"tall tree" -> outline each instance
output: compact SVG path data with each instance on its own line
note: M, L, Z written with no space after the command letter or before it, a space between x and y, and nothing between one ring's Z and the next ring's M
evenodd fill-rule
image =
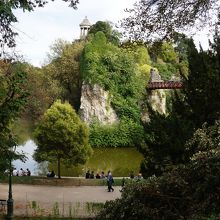
M175 99L172 100L172 108L168 116L159 115L158 113L152 112L150 123L145 125L146 137L146 148L142 149L146 158L142 165L142 171L147 175L158 174L160 175L165 169L167 167L181 163L187 162L192 155L188 151L186 155L185 146L186 142L192 137L193 133L196 129L201 128L202 124L206 122L208 126L213 125L215 121L219 119L220 115L220 79L219 66L220 62L219 55L219 47L220 43L218 35L215 35L215 44L212 44L212 48L207 52L202 51L198 52L192 40L188 40L188 54L189 72L188 76L184 76L184 89L179 93L181 94L176 93Z
M25 109L22 114L22 118L29 121L33 124L35 124L44 113L52 104L52 103L60 97L61 90L59 86L58 87L58 82L52 78L49 74L45 74L45 73L42 68L33 67L33 66L27 63L24 63L23 65L27 73L27 82L25 86L25 87L29 94L28 100L26 106L25 104Z
M89 34L95 35L98 31L102 31L105 35L108 41L114 44L115 45L119 45L120 41L120 37L121 35L117 30L113 29L112 23L104 21L98 21L93 25L92 25L89 31Z
M4 60L0 60L0 160L3 164L2 167L7 166L7 162L9 158L8 156L10 151L9 149L11 144L10 135L11 137L11 125L16 118L18 118L26 103L28 94L24 88L24 85L26 81L26 74L22 65L18 62L12 62Z
M220 1L218 0L213 1L209 0L146 0L140 0L135 3L133 8L126 11L131 14L121 22L122 25L126 30L131 37L136 39L139 38L155 39L156 38L163 39L173 37L174 32L180 32L194 28L196 25L198 28L211 27L217 20L218 15L220 7L219 5Z
M220 37L217 31L214 37L214 43L210 44L212 48L205 52L201 49L199 53L193 42L194 41L189 41L188 54L189 70L189 74L187 78L185 76L184 84L185 86L183 92L186 98L185 100L191 110L191 120L195 123L195 127L197 128L201 127L204 122L207 122L209 126L214 124L215 120L219 119L220 115L220 73L219 69L220 63Z
M78 116L73 109L69 103L62 104L58 99L45 113L41 121L35 131L34 135L36 139L37 143L37 149L35 153L35 157L38 162L44 160L48 161L52 161L56 160L58 168L58 177L61 178L60 168L60 164L63 163L76 165L85 163L92 150L88 143L89 135L87 126L80 120Z
M51 62L42 69L45 74L51 78L51 80L57 83L61 91L60 98L67 101L78 111L80 104L81 91L82 81L82 77L80 73L80 60L81 56L84 46L85 42L81 41L76 41L71 44L61 40L57 40L52 46L51 49L51 53L49 54L49 58Z

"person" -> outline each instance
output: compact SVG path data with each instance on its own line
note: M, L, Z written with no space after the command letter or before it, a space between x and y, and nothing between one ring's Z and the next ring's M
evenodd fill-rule
M85 178L88 179L90 178L90 171L89 169L86 173Z
M51 175L51 171L49 170L47 174L47 177L50 177Z
M94 179L94 171L92 171L89 178L92 179Z
M24 176L24 171L21 167L20 170L18 172L18 176Z
M108 171L107 179L108 191L109 192L111 192L111 189L113 193L114 189L112 186L112 185L114 182L114 181L111 171Z
M102 171L100 177L102 179L106 178L105 177L104 171Z
M14 168L12 173L14 177L15 176L18 176L18 170L15 168Z
M51 177L55 177L55 173L52 169L50 176Z
M123 187L118 191L122 192L124 188L125 184L125 178L123 176L122 181L121 187Z
M143 179L142 173L139 173L135 178L136 181L139 181Z
M26 172L27 177L28 176L31 176L31 172L27 167Z
M100 174L98 172L96 175L96 179L100 179Z

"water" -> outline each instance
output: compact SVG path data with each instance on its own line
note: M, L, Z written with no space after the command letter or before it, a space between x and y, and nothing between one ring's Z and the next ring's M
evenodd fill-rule
M23 168L25 171L28 168L31 172L32 175L38 175L38 168L39 164L34 160L32 156L34 152L34 151L37 147L33 140L29 140L23 145L19 145L16 149L16 151L21 153L23 152L27 158L27 161L25 163L20 160L16 160L12 163L14 167L18 170L18 169Z
M92 170L96 173L101 173L101 171L107 172L109 170L113 171L114 176L128 176L133 171L135 175L139 172L141 160L144 158L135 148L95 148L93 154L86 163L87 164L77 166L65 167L61 164L61 176L84 176L88 169ZM47 162L38 164L32 157L34 151L37 147L33 140L28 140L25 144L17 147L16 151L25 153L27 160L24 164L22 161L18 160L13 161L13 165L18 169L22 168L25 170L28 168L31 172L32 175L46 175L48 169L53 170L57 173L57 164L48 164Z

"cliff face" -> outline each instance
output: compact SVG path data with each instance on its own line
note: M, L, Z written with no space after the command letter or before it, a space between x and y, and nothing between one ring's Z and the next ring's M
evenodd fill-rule
M151 91L148 97L150 103L152 108L156 111L157 111L161 114L166 114L166 95L164 90L154 90L152 91ZM144 122L149 122L150 120L150 115L149 115L147 107L143 104L142 109L141 116L141 120Z
M88 124L90 124L93 119L97 119L99 121L103 124L112 124L118 121L117 115L116 114L114 110L111 106L110 104L111 98L108 92L103 90L99 85L90 86L90 85L84 83L82 86L81 97L80 116L82 120Z
M151 104L153 109L156 111L157 111L161 114L166 114L166 96L165 91L161 89L162 90L155 90L151 91L151 93L149 97L149 100Z
M112 124L117 123L119 119L118 118L115 111L111 106L110 104L111 98L108 92L103 89L98 85L91 86L87 84L84 83L82 86L81 98L80 115L81 119L88 124L89 124L95 119L99 121L100 123L105 124ZM157 111L162 114L166 114L166 95L164 90L152 90L148 97L153 109ZM149 122L150 118L148 112L146 108L144 108L142 112L142 121Z

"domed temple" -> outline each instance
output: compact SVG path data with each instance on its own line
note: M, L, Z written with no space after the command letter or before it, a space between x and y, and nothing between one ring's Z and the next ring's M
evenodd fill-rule
M92 25L88 19L87 16L86 16L80 24L79 27L80 25L80 39L85 39L85 38L87 35L90 29L90 28Z

